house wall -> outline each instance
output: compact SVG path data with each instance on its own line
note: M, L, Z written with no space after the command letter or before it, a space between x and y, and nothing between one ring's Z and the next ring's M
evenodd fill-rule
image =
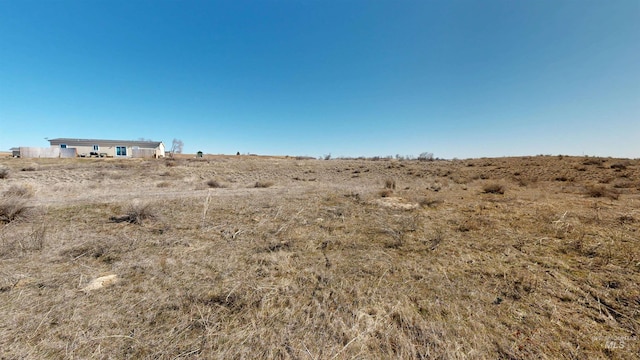
M164 157L164 144L161 143L159 147L155 148L141 148L135 149L131 146L125 144L121 145L103 145L99 143L89 145L79 145L65 144L70 148L75 148L77 152L78 156L83 155L83 154L88 157L92 152L102 153L109 157L123 157L121 156L116 156L116 146L126 146L126 158L137 157L144 157L148 158L159 157ZM99 145L99 151L93 151L93 145ZM60 149L59 145L52 145L51 149Z
M105 146L98 144L94 144L99 146L99 148L96 152L93 148L93 145L85 146L72 146L77 149L77 154L82 155L89 156L91 152L95 152L105 154L109 157L116 157L116 146ZM127 157L131 157L131 147L127 147Z
M160 158L165 156L165 147L164 143L160 143L160 144L155 150L155 156L158 158Z

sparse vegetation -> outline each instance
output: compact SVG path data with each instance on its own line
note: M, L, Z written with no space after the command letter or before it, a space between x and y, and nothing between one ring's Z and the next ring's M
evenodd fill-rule
M266 188L270 187L274 185L274 183L269 181L256 181L254 185L255 188Z
M0 159L0 164L16 169L35 164L37 172L12 172L0 189L0 241L0 356L9 359L34 358L125 358L148 359L196 358L377 359L395 358L580 359L635 359L640 351L640 245L637 237L640 160L609 159L594 166L584 165L585 157L550 156L422 162L392 159L308 159L210 155L206 161L187 161L188 155L175 155L181 166L165 168L165 160ZM209 186L208 179L234 185L221 192ZM251 189L264 179L279 186L264 191ZM484 191L489 185L500 185L508 196ZM95 279L118 279L103 287L91 287ZM9 199L19 200L18 212L4 206ZM609 191L620 192L616 201L607 196ZM624 163L620 173L609 164ZM159 190L162 181L172 185Z
M389 197L393 195L393 190L389 189L383 189L378 192L379 196L385 198L385 197Z
M8 167L2 166L0 168L0 179L4 179L8 178L10 172Z
M395 190L396 188L396 184L395 180L391 179L387 179L386 181L385 179L385 188L388 189Z
M110 217L110 220L114 222L126 222L134 224L142 225L145 221L154 219L158 216L155 207L151 203L143 202L134 202L128 206L124 215Z
M0 222L7 223L20 219L25 217L29 208L29 207L25 199L21 197L10 196L8 197L3 197L0 201Z
M597 198L604 197L616 200L619 198L619 193L614 189L612 189L604 185L589 185L585 187L587 195L591 197Z
M503 194L505 193L505 189L504 185L497 183L490 183L483 186L483 191L484 193L497 194Z
M210 179L212 180L207 181L207 185L211 188L224 188L225 186L220 182L214 179Z
M4 191L3 196L5 197L28 198L33 196L34 195L34 191L30 186L26 185L17 185L13 184L15 185L11 185L8 189Z

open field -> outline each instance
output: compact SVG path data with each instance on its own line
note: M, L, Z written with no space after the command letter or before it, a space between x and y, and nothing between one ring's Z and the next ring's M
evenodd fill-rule
M245 156L218 156L198 160L34 159L0 159L0 359L72 358L335 359L440 358L445 359L635 359L640 350L640 160L547 156L423 162L387 160L307 160ZM100 285L91 280L111 274Z

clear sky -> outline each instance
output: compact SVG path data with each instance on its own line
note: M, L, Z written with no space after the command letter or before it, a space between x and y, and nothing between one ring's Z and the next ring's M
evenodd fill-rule
M640 157L640 0L444 0L440 1L334 0L169 1L161 0L0 0L0 150L5 151L14 146L49 146L45 139L58 137L161 140L170 145L173 138L183 139L185 152L270 154L275 155L341 156L414 155L428 151L441 158L553 154Z

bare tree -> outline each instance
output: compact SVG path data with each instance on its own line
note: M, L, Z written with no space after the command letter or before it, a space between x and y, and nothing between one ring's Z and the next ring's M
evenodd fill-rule
M433 153L426 152L422 152L418 157L418 160L421 161L432 161L434 160Z
M180 154L182 153L184 144L182 140L174 138L172 142L171 151L170 151L172 158L174 154Z

